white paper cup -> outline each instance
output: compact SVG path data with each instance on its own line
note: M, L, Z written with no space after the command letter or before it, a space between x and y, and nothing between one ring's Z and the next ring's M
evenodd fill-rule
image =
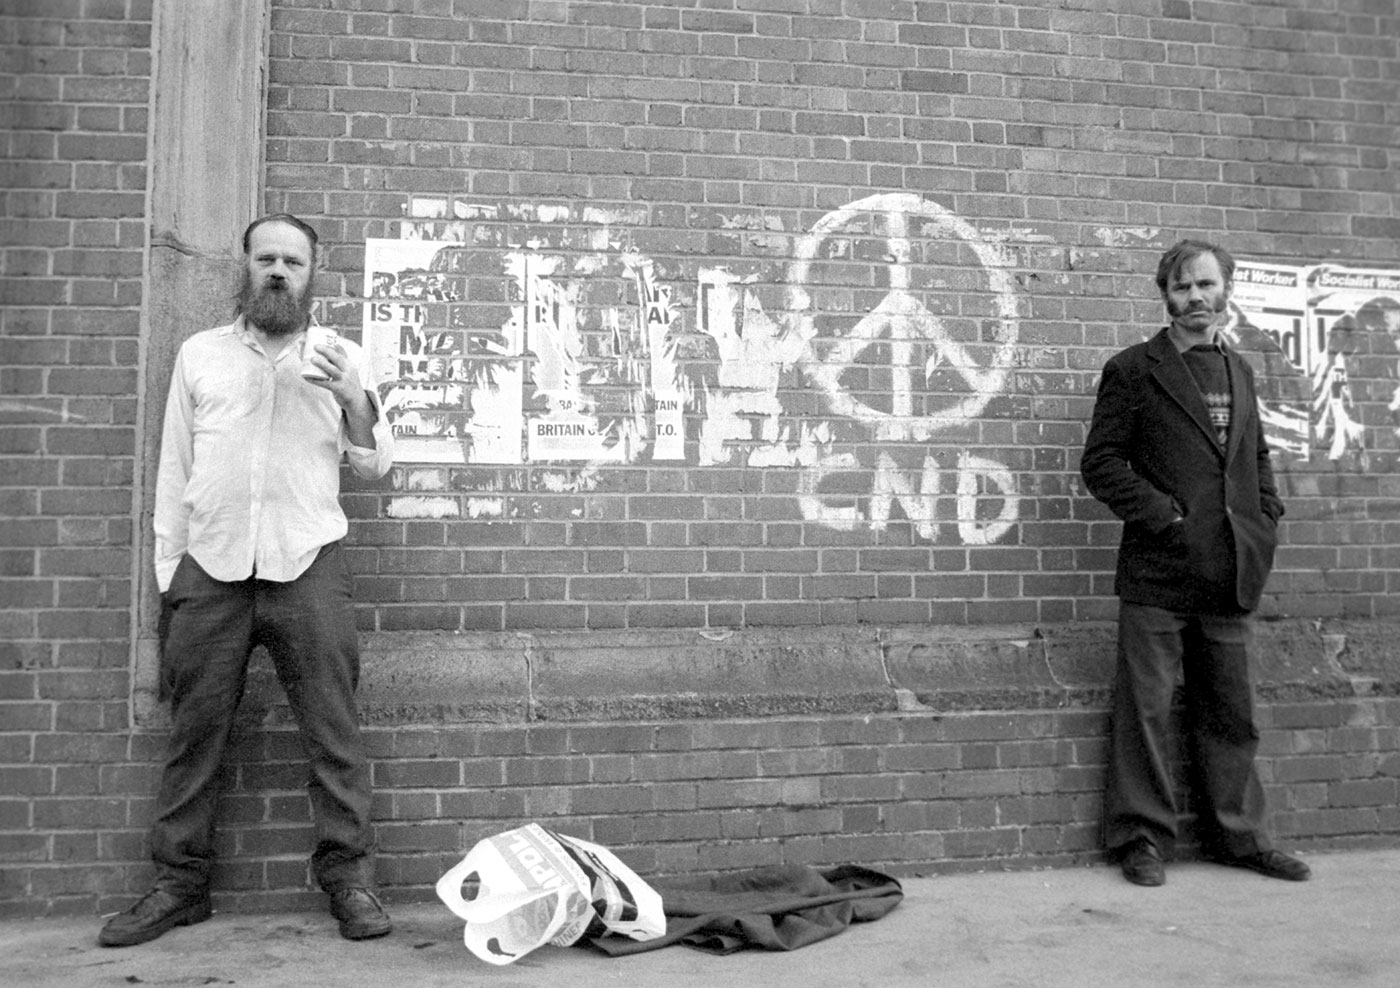
M330 378L311 359L315 354L314 347L318 345L330 347L344 353L344 348L340 345L338 332L334 328L312 325L307 328L302 347L302 360L300 374L304 379L316 381L324 381Z

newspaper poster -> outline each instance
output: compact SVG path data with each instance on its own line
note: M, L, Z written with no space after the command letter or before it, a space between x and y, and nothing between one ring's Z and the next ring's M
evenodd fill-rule
M466 390L460 379L459 346L454 335L442 327L427 326L425 304L450 298L457 290L446 273L435 270L434 260L444 244L431 242L382 239L365 241L363 342L370 359L387 420L394 432L398 459L405 462L464 462L463 430Z
M488 340L500 333L473 334L464 324L467 275L461 270L473 251L461 243L410 239L368 239L365 248L363 335L387 417L395 434L397 457L400 462L521 464L524 417L522 409L523 375L518 347L503 347Z
M675 461L684 459L684 414L685 396L677 391L658 391L653 394L654 440L652 457L654 461Z
M675 316L672 300L672 288L657 277L654 262L629 253L623 264L631 270L637 286L641 324L645 336L652 397L652 461L683 461L685 436L684 417L686 397L681 388L682 376L677 365L675 339L670 335Z
M1317 365L1312 369L1314 427L1317 445L1324 446L1330 459L1337 460L1349 453L1364 456L1371 450L1394 450L1398 448L1394 408L1400 400L1400 388L1396 384L1396 370L1400 355L1400 271L1358 268L1324 264L1312 270L1308 283L1310 344L1318 351Z
M1230 314L1223 330L1226 340L1255 366L1261 414L1269 444L1277 451L1305 460L1311 451L1311 417L1312 389L1309 376L1316 359L1307 337L1307 266L1249 261L1239 261L1235 269Z
M1240 260L1235 269L1232 301L1242 312L1245 320L1268 336L1293 366L1304 373L1311 373L1313 348L1308 346L1305 328L1307 313L1307 279L1309 268L1305 266L1274 264Z
M1380 335L1391 340L1400 332L1400 270L1363 269L1323 264L1313 269L1308 286L1315 346L1321 353L1330 347L1328 335L1335 329ZM1343 321L1350 325L1339 326Z
M584 380L591 370L584 359L586 349L580 331L580 321L573 294L557 277L562 260L523 252L510 255L508 269L520 287L523 303L520 309L526 348L534 358L531 366L532 400L543 404L543 414L528 415L527 448L530 462L626 462L628 448L617 427L600 421L594 400L584 387Z

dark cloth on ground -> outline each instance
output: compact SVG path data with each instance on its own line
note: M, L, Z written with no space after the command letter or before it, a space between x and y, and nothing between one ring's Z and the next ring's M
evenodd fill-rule
M859 866L845 865L824 869L788 864L693 880L652 883L662 898L668 926L663 937L644 942L613 935L596 937L580 941L612 956L639 953L679 943L713 954L728 954L747 949L790 951L835 936L853 923L873 921L891 912L904 897L900 883L890 876Z

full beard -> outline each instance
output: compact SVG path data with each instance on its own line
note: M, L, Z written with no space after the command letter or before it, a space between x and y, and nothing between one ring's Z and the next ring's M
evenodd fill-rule
M249 274L245 272L244 278L237 297L237 311L248 321L271 337L286 336L299 332L308 324L312 305L310 283L300 297L295 297L287 286L275 287L265 283L260 287L255 287Z

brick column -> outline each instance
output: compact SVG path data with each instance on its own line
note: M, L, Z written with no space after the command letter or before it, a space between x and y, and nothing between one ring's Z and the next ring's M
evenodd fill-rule
M141 463L138 475L137 552L134 557L137 596L133 659L134 716L146 724L159 714L155 701L157 593L152 569L153 541L151 522L162 417L173 359L182 341L195 332L219 324L231 315L241 231L259 213L263 180L268 27L272 0L156 0L149 164L149 237L141 339Z

